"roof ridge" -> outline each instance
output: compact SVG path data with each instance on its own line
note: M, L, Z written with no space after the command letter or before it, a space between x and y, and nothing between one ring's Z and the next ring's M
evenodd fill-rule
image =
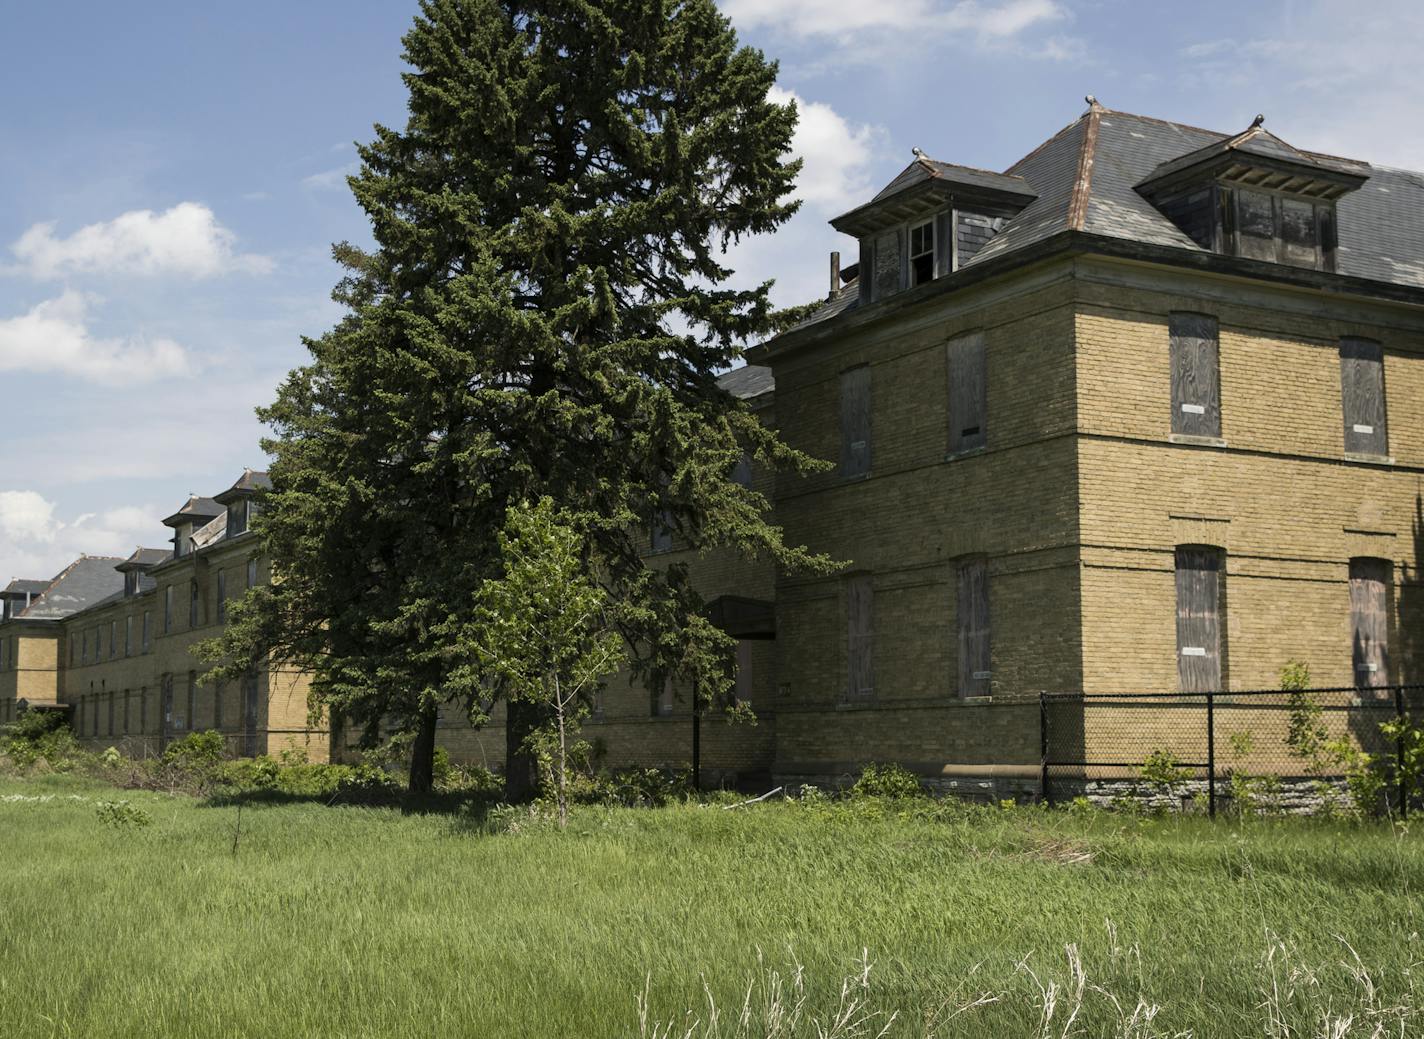
M1011 172L1039 154L1055 141L1082 123L1089 113L1084 114L1063 127L1018 160L1006 168L1003 175L1019 176Z
M1025 179L1015 174L1010 174L1000 171L937 159L925 155L921 160L932 163L937 166L943 166L996 176L1010 177L1020 180Z
M1124 110L1115 110L1103 107L1102 113L1112 115L1121 115L1179 129L1211 135L1223 140L1231 136L1231 135L1218 130L1214 130L1153 116L1145 115Z
M1075 179L1069 207L1067 225L1070 230L1081 231L1085 228L1088 204L1091 194L1092 176L1096 154L1100 119L1103 107L1093 99L1086 115L1087 121L1079 155Z

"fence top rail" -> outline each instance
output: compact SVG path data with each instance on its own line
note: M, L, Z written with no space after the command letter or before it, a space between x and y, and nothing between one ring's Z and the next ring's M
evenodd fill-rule
M1208 692L1127 692L1105 693L1071 692L1045 692L1041 695L1047 701L1069 702L1099 700L1110 701L1173 700L1205 703L1208 698L1284 698L1296 693L1313 694L1344 694L1377 697L1397 693L1424 692L1424 684L1417 683L1369 687L1357 686L1318 687L1299 690L1267 689L1243 690L1219 690Z

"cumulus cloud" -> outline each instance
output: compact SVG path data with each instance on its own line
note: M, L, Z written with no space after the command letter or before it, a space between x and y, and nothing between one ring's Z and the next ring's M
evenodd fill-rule
M193 278L206 278L231 272L266 273L274 267L270 258L235 251L236 235L218 222L210 207L194 202L182 202L163 212L144 210L129 211L109 221L87 225L67 236L57 236L55 223L40 223L29 228L11 247L19 263L14 270L39 279L52 279L77 274L126 275L176 275Z
M166 513L156 507L125 506L97 514L85 514L68 521L57 516L57 506L33 490L0 490L0 585L13 577L42 580L54 576L80 555L127 556L137 546L162 547L166 533L157 519Z
M808 206L839 211L864 201L871 187L868 176L873 160L874 147L885 137L883 130L867 125L852 125L829 105L822 102L806 100L790 90L775 86L770 93L770 99L781 105L795 100L800 118L792 143L792 152L804 162L798 182L797 194Z
M169 338L106 338L93 335L87 322L88 297L68 289L60 297L37 304L25 314L0 321L0 372L56 372L100 382L130 384L192 374L192 365L184 348Z
M871 4L861 0L726 0L721 7L737 26L745 28L766 28L796 37L834 37L869 31L891 31L908 36L969 34L988 40L1004 40L1039 25L1064 19L1065 11L1055 0L1003 0L997 3L984 3L974 0L945 3L940 0L880 0Z

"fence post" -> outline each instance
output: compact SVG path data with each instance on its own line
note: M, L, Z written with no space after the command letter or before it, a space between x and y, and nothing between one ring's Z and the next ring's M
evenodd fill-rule
M1402 686L1396 686L1394 690L1396 717L1399 724L1399 732L1396 742L1396 762L1395 766L1400 816L1403 821L1408 819L1408 792L1404 767L1405 742L1404 737L1405 708L1404 703L1404 691Z
M1216 787L1214 725L1214 693L1208 692L1206 696L1207 712L1207 756L1209 812L1209 817L1214 819L1216 814Z
M1041 758L1040 765L1040 786L1041 800L1052 807L1052 800L1049 783L1048 749L1049 745L1048 720L1045 691L1039 691L1040 747Z

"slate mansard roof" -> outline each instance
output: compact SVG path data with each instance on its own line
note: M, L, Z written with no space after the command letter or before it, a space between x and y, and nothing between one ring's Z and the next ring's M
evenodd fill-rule
M1155 118L1110 110L1092 101L1087 112L1000 174L937 162L921 155L870 202L832 223L854 227L862 211L943 178L960 190L984 190L1028 200L979 251L960 265L961 270L977 267L1069 231L1148 246L1209 254L1149 202L1142 189L1153 180L1233 154L1315 172L1351 187L1337 198L1338 240L1334 274L1409 289L1424 289L1424 174L1301 150L1274 136L1257 121L1246 131L1233 134L1211 131ZM854 278L797 328L824 322L861 305Z
M85 609L122 592L123 577L114 567L123 560L114 557L82 556L49 582L39 598L31 602L28 608L20 613L18 620L58 620Z

